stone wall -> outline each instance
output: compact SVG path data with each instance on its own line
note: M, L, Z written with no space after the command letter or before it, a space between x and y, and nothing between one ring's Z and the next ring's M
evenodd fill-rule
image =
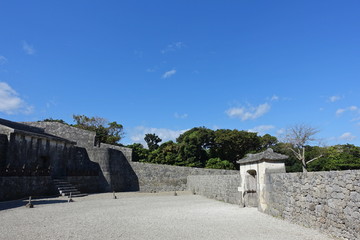
M14 177L0 177L0 201L12 200L16 199L27 198L30 196L36 197L37 196L43 196L56 195L58 194L50 176L28 176L18 177Z
M0 171L5 168L7 155L8 141L7 135L3 134L0 134Z
M46 138L42 136L32 135L22 132L15 132L10 134L10 140L7 149L7 156L5 160L6 169L2 168L1 170L5 171L1 175L19 176L28 175L32 176L35 175L49 175L49 168L51 168L51 175L55 177L64 176L66 171L66 167L72 156L73 145L68 141L55 138Z
M188 176L195 175L227 175L236 174L239 172L237 171L195 168L165 165L151 164L147 163L131 162L132 168L138 178L139 190L143 192L176 191L180 191L187 190L187 180Z
M45 129L45 132L53 135L73 141L77 143L77 146L82 147L88 148L89 147L94 147L96 133L94 132L81 129L66 125L61 123L55 122L27 122L23 124L27 125Z
M67 175L66 180L77 188L80 192L85 193L98 193L103 191L103 184L102 186L103 179L101 179L101 176L68 176Z
M283 218L283 219L309 227L316 228L328 233L336 237L350 239L360 239L360 171L350 171L296 173L267 174L267 191L266 195L267 207L264 211L271 215Z
M109 144L101 143L100 147L103 148L108 148L116 150L121 151L129 163L130 162L132 161L132 149L130 148L118 146Z
M241 179L239 174L234 175L208 175L188 176L187 181L188 189L192 192L209 198L214 199L228 203L234 204L241 205L241 192L237 191L240 184Z

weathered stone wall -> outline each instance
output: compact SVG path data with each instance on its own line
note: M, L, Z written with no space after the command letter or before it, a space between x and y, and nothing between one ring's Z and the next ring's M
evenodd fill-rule
M180 191L187 190L187 177L193 175L224 175L237 174L239 171L220 170L184 167L165 165L151 164L147 163L131 162L132 169L137 174L140 191L145 192L173 191Z
M360 171L352 171L340 171L299 173L267 174L267 191L266 195L267 205L266 213L309 227L316 228L331 234L336 237L348 239L360 239Z
M123 147L118 146L109 144L101 143L100 147L103 148L108 148L116 150L121 151L129 163L130 162L132 161L132 150L131 148Z
M26 122L25 124L27 125L45 129L45 132L50 134L76 142L78 147L94 147L96 133L94 132L81 129L69 126L61 123L55 122Z
M5 169L7 155L8 141L7 135L3 134L0 134L0 172L3 169Z
M70 176L66 177L66 180L76 187L80 192L85 193L96 193L103 192L104 190L102 185L102 181L101 176Z
M17 199L25 198L31 196L41 196L56 195L58 194L50 176L26 176L20 177L14 176L16 177L0 177L0 201L12 200Z
M73 146L70 142L59 140L55 138L46 138L42 136L31 135L21 132L10 133L10 140L7 149L7 156L5 161L6 169L2 168L0 175L17 176L32 175L48 175L50 174L55 177L65 176L67 163L72 158ZM48 171L50 167L52 171Z
M188 176L187 180L188 190L196 194L228 203L234 204L241 205L241 192L237 191L240 184L241 179L239 174L234 175L208 175Z

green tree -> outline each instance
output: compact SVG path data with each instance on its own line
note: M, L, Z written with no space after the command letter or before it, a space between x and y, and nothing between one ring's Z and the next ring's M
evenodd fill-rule
M168 141L162 144L161 144L159 148L152 152L151 151L151 156L149 157L149 161L153 163L163 164L172 165L176 165L176 161L178 153L178 145L172 141Z
M215 158L226 159L232 163L236 166L236 161L244 157L248 153L255 152L261 149L261 145L260 140L256 133L244 131L224 129L220 129L215 131L215 135L213 147L210 150L210 157Z
M155 134L151 134L149 133L145 135L144 140L145 140L150 151L154 151L154 150L158 149L159 145L157 144L159 143L163 140Z
M268 148L275 147L278 142L277 138L273 136L270 135L270 134L266 134L261 137L260 138L260 145L261 151L266 150Z
M205 168L220 169L234 170L235 168L234 164L230 162L227 160L222 160L219 158L210 158L206 163L206 164Z
M136 143L126 146L132 149L132 161L137 162L148 162L149 150L144 148L142 144L138 143Z
M65 120L59 119L48 118L41 121L46 122L56 122L61 123L66 125L70 125L64 121Z
M324 152L324 157L308 165L310 171L320 171L339 170L360 169L360 147L355 146L350 144L346 144L344 145L338 145L332 146L322 149L322 152Z
M205 162L209 159L208 152L211 147L213 143L214 137L214 131L204 127L197 127L191 129L180 135L177 139L179 149L178 150L178 155L176 159L176 165L194 167L205 167Z
M105 119L100 117L88 117L84 115L73 115L73 118L75 122L74 127L96 132L96 137L99 141L103 143L114 144L118 144L118 143L122 138L124 133L123 132L123 126L114 121L115 122L109 122Z

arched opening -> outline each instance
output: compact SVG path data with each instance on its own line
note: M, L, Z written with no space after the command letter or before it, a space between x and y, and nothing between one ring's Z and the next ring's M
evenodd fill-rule
M244 203L246 207L257 207L258 205L257 186L257 174L256 170L248 170L245 177L245 184L244 199Z

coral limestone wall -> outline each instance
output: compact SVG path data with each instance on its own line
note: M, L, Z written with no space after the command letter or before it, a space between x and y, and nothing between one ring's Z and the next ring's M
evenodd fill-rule
M140 191L147 192L170 191L176 191L187 190L187 180L188 176L195 175L222 175L237 174L238 171L221 170L213 169L206 169L174 166L144 163L132 162L131 164L133 171L137 174Z
M267 191L266 198L268 206L265 212L299 224L318 229L340 238L353 239L360 239L360 171L341 171L335 172L330 172L293 173L279 174L267 174Z
M238 187L240 186L240 174L234 175L201 175L189 176L187 181L188 189L194 193L210 198L222 201L228 203L241 205L241 192L238 191Z

